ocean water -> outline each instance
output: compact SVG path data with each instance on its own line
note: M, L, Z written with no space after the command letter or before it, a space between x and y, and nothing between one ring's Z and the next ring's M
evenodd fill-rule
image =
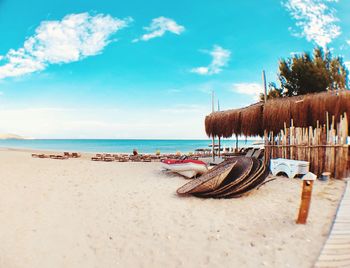
M133 149L137 149L139 153L154 153L158 150L162 153L172 153L179 152L183 153L194 152L195 149L202 148L209 148L209 144L213 142L210 140L153 140L103 139L35 139L31 140L0 140L0 147L5 148L34 149L42 150L63 151L93 152L124 153L131 153ZM235 140L223 140L221 143L223 147L235 147ZM246 141L239 140L239 147L243 147L251 145L254 141L250 140Z

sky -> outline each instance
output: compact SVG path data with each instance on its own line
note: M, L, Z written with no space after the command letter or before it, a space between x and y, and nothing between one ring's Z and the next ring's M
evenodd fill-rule
M263 92L261 71L265 69L268 83L277 81L278 60L305 51L311 52L316 45L331 50L334 55L341 55L350 68L350 2L345 0L219 0L182 0L174 1L148 0L109 1L105 0L0 0L0 133L13 133L32 138L97 138L200 139L205 138L204 117L211 112L211 90L215 92L215 103L223 110L241 107L256 102L259 93Z

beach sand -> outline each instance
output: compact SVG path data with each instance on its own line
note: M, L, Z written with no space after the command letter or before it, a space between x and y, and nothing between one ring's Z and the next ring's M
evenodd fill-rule
M0 242L0 267L85 267L281 267L312 267L326 239L345 185L343 181L315 182L310 213L307 225L295 225L300 202L301 182L281 177L264 185L258 190L253 192L248 196L237 199L219 200L176 196L176 189L188 181L183 178L161 172L159 163L115 163L94 162L83 159L55 160L31 158L30 153L11 150L0 150Z

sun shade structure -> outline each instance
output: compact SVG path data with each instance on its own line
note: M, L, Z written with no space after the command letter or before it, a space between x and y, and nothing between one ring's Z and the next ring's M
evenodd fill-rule
M337 91L317 93L292 97L280 98L269 100L265 103L261 102L240 109L236 109L212 113L205 118L205 126L206 132L209 137L221 137L228 138L234 135L255 136L264 136L264 130L271 131L276 134L285 127L290 127L292 118L294 127L306 127L326 124L327 116L330 123L334 115L335 122L339 122L341 116L345 113L348 115L348 120L350 120L350 90L344 90L342 91Z

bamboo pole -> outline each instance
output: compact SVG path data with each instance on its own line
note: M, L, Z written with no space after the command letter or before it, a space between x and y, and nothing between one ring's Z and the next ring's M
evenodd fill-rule
M333 115L331 122L326 120L326 124L321 127L318 121L315 128L311 127L302 128L293 126L293 122L291 119L291 127L287 129L286 124L283 130L279 131L276 136L271 132L264 131L265 143L265 157L267 160L280 157L284 158L307 161L310 163L310 171L319 176L324 172L330 172L334 178L340 179L346 177L350 172L350 165L348 165L348 159L350 154L349 149L349 145L347 145L348 131L348 125L347 116L345 113L344 116L340 116L339 122L335 122L335 118Z
M266 104L267 100L267 90L266 79L266 75L264 69L262 72L262 76L264 91L264 101Z
M290 144L293 145L294 145L294 132L293 119L291 119L290 135ZM295 159L294 155L294 151L292 146L290 149L290 159Z
M213 134L212 139L212 160L215 161L215 138ZM212 112L213 114L215 110L214 105L214 92L212 89Z

